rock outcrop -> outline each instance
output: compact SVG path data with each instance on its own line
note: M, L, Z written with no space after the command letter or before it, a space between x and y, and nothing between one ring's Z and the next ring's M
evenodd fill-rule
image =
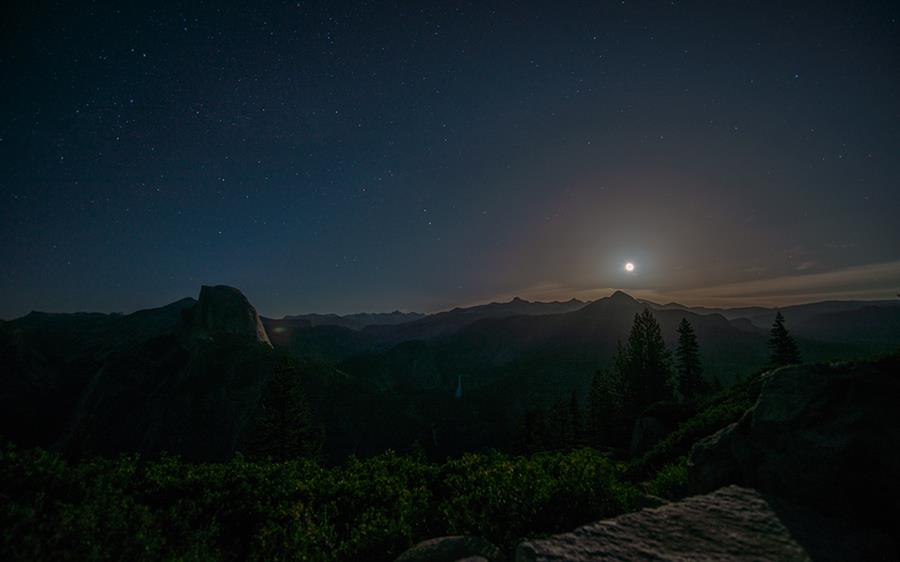
M696 492L704 492L732 483L749 486L823 512L851 518L871 526L897 525L895 510L900 503L900 410L900 356L866 363L786 367L764 375L758 400L739 421L695 445L690 456L689 473L691 488Z
M579 528L572 532L523 543L517 547L516 562L585 561L611 560L626 561L665 560L679 561L720 560L810 560L804 548L796 542L763 497L754 490L732 486L712 493L602 521Z
M666 561L737 561L778 560L782 561L895 559L890 540L883 535L854 529L841 522L747 488L729 486L712 493L693 497L656 508L646 509L582 527L572 532L522 543L517 548L515 562L603 561L612 560L621 562L653 560Z
M397 558L395 562L501 562L504 558L497 547L483 538L470 536L447 536L430 539L417 544L406 551Z
M189 331L192 337L209 338L222 334L230 334L246 336L254 338L260 343L270 346L272 345L261 320L256 310L238 289L224 285L210 286L203 285L201 290L198 302L187 316Z
M516 561L610 560L900 560L899 531L895 510L900 503L900 414L900 355L869 362L785 367L761 376L757 400L739 421L694 445L689 460L689 481L695 497L595 523L561 535L519 544Z

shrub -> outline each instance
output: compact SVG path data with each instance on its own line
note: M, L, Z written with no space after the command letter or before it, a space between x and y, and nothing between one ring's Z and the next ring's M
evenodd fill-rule
M688 487L687 457L681 457L676 462L666 465L658 471L652 480L648 481L645 485L646 493L656 496L671 500L679 499L687 495Z
M172 456L146 461L135 455L70 463L51 452L0 448L0 558L10 560L390 560L416 541L449 533L479 534L508 549L521 538L564 530L630 509L638 493L634 487L620 480L619 469L596 451L584 449L566 453L546 453L528 457L512 457L497 453L467 455L436 466L416 457L387 453L365 460L352 458L339 467L327 468L306 459L281 462L247 460L239 455L228 463L186 463Z
M646 453L631 462L628 471L628 478L635 480L649 478L663 467L688 454L694 443L737 421L752 404L758 395L759 385L758 374L746 381L738 384L711 397L704 402L699 413L691 417Z
M488 455L468 455L444 465L439 483L439 510L451 534L479 534L508 549L524 537L563 531L592 520L617 514L627 510L634 502L636 492L632 487L619 481L613 464L594 449L582 449L567 453L542 453L529 457L509 457L496 453Z

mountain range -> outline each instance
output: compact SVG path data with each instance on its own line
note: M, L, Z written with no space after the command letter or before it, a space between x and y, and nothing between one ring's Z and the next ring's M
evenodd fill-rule
M324 325L338 326L356 330L360 330L368 326L401 324L423 318L427 315L421 313L393 311L389 313L358 313L345 315L331 314L322 314L314 313L284 316L284 320L293 320L306 321L310 327Z
M416 443L440 455L506 444L525 410L549 404L574 392L584 400L593 373L608 366L619 342L626 339L635 314L650 307L671 350L675 344L677 323L687 317L698 335L706 375L726 385L763 367L767 359L766 340L775 309L707 309L639 301L621 291L595 301L531 302L520 299L428 314L299 315L275 319L261 317L238 289L203 286L198 299L186 298L165 306L126 314L59 314L35 312L0 324L0 434L18 443L51 446L75 455L135 451L153 454L166 450L196 459L222 459L243 448L248 426L259 412L260 397L279 357L289 357L303 365L305 391L316 418L325 428L327 458L338 461L348 454L372 454L388 448L405 449ZM829 301L781 309L807 361L851 359L894 350L900 342L900 301Z

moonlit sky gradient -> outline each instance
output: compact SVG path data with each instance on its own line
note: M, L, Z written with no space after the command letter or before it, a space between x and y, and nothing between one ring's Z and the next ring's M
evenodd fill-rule
M900 290L900 8L898 2L544 2L292 2L235 4L224 2L7 3L0 26L0 319L36 310L128 311L198 294L200 283L223 283L240 287L262 313L274 316L309 311L431 310L516 296L541 299L596 298L618 288L649 298L707 305L777 304L834 298L893 298Z

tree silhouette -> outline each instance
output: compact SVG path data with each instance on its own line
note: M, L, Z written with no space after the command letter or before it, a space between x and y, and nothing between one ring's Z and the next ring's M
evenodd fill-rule
M663 340L659 324L647 308L642 313L636 314L624 356L618 360L616 368L621 370L625 381L625 406L627 414L635 416L652 403L671 398L670 380L671 376L670 355Z
M689 400L696 398L706 387L702 375L702 367L697 339L691 323L683 317L677 329L679 335L676 353L676 367L679 389L683 398Z
M785 327L785 319L779 310L770 331L770 336L768 344L771 351L770 364L775 367L800 363L801 359L798 347L793 338Z
M320 429L313 424L311 414L303 395L299 369L290 362L284 361L277 365L263 392L260 402L259 414L251 430L247 445L247 452L253 456L270 457L276 460L285 460L298 457L314 457L319 454L322 444L322 435Z
M635 315L627 343L619 346L611 368L597 371L592 380L588 400L588 422L589 442L595 446L621 445L627 440L630 425L639 414L651 404L660 401L671 399L671 358L661 334L660 326L649 310L645 309L642 313Z

